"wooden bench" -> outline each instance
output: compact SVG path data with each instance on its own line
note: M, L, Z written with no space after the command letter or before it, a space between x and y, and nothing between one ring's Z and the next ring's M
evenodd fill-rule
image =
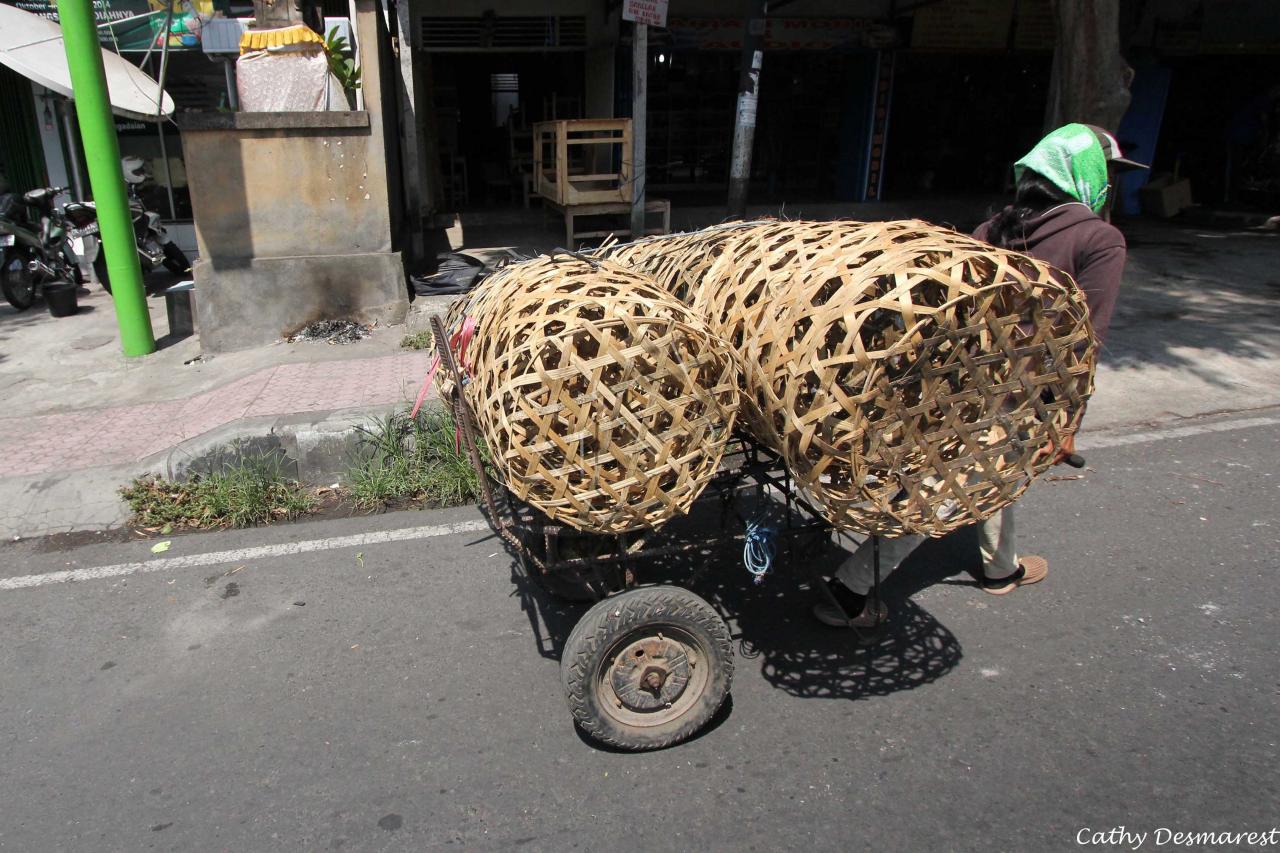
M631 203L622 202L564 205L544 197L544 206L563 214L565 225L566 248L574 248L579 240L615 235L636 238L644 235L632 235L630 225ZM670 232L670 222L671 202L666 199L651 199L645 203L646 221L651 214L660 214L661 226L654 228L646 228L645 235L666 234ZM620 216L627 217L626 223L622 227L579 231L575 228L575 220L584 217L599 217Z

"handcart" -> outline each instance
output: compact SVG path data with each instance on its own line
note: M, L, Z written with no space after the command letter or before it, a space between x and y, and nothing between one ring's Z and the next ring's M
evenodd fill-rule
M446 400L478 478L482 509L498 535L514 553L523 572L555 596L596 602L574 626L564 645L560 668L569 706L576 723L591 737L617 748L640 751L670 746L693 736L712 720L730 691L735 663L729 626L711 604L686 588L667 583L643 583L645 565L659 558L745 543L749 522L740 508L749 499L758 506L776 495L782 519L775 534L791 563L799 562L813 572L815 589L835 602L807 556L826 546L834 530L796 490L778 455L744 434L734 436L720 470L699 500L720 502L720 527L691 540L649 530L617 535L590 534L557 524L507 491L486 463L477 438L474 414L460 390L469 379L457 366L441 319L431 321L441 369L453 388ZM879 551L876 547L871 601L877 613L880 600ZM875 632L855 629L864 641Z

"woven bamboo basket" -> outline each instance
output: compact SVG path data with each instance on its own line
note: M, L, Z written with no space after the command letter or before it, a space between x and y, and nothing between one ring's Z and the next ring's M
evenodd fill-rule
M741 355L744 421L756 438L781 452L798 484L836 526L893 536L910 532L936 536L988 516L1015 500L1050 463L1049 447L1075 431L1091 391L1096 349L1083 296L1066 275L1038 261L920 221L865 222L757 222L651 239L610 249L609 258L648 274L687 303Z
M582 530L609 534L657 527L686 512L716 472L735 422L739 395L735 357L688 308L655 286L650 278L613 264L559 254L509 266L489 277L450 312L450 329L459 330L467 316L475 318L474 332L463 359L472 378L464 387L497 470L512 493L554 519Z

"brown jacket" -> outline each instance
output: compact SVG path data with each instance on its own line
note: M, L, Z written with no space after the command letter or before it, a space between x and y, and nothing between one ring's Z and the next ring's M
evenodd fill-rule
M1085 294L1094 330L1099 340L1104 339L1110 324L1120 286L1127 251L1124 237L1118 229L1102 220L1082 204L1066 204L1051 209L1027 222L1025 244L1015 239L1009 248L1023 252L1051 264L1069 274ZM985 240L994 217L974 231L975 238Z

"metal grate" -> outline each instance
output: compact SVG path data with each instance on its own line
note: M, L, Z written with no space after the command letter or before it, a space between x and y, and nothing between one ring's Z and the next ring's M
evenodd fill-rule
M586 16L533 16L503 17L488 15L479 17L424 17L420 20L422 49L441 51L581 49L586 45Z

